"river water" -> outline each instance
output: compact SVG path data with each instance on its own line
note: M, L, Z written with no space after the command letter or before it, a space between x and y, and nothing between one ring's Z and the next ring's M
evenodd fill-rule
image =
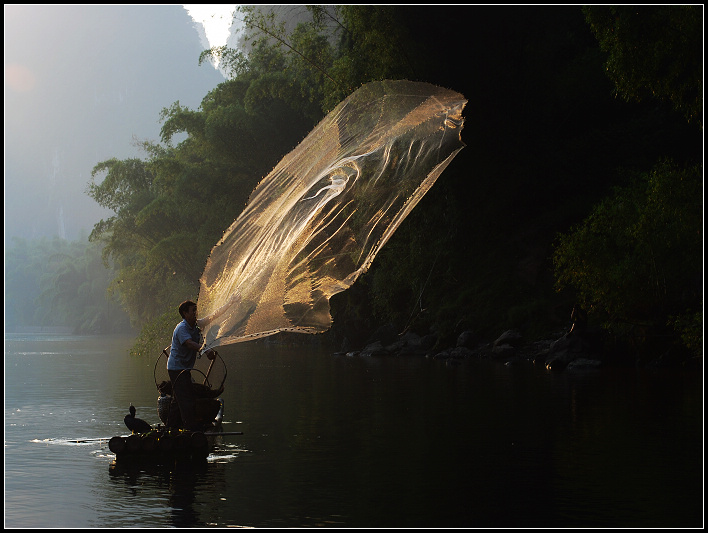
M424 358L375 358L336 356L323 349L245 343L220 349L229 371L225 391L225 431L243 431L243 436L222 436L205 463L129 466L116 464L107 444L111 436L128 434L122 420L132 402L142 419L158 424L152 359L127 356L130 338L5 335L5 527L172 527L176 526L351 527L699 527L703 526L703 376L675 371L652 372L624 369L553 373L525 364L507 366L489 361L465 361L455 366Z

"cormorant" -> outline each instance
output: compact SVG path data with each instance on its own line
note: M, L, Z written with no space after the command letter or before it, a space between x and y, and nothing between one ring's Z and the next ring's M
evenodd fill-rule
M134 433L143 433L151 431L152 427L148 423L141 419L135 417L136 411L135 407L131 404L129 408L129 414L125 416L124 421L127 427Z

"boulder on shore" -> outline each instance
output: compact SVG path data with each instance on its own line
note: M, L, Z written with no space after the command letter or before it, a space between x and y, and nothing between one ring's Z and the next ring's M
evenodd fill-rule
M402 335L392 335L393 330L390 326L381 328L377 333L381 338L372 338L361 351L344 351L336 353L341 355L370 357L383 356L425 356L451 363L458 364L465 359L476 358L492 358L506 364L527 360L553 371L598 368L601 364L598 354L594 352L591 341L584 332L557 332L558 338L549 338L527 343L519 330L511 329L504 331L494 342L483 344L473 330L465 330L457 337L455 347L439 348L437 335L431 334L422 336L410 331Z

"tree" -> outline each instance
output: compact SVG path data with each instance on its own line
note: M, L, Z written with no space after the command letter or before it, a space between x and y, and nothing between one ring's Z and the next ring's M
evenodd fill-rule
M133 159L121 161L113 159L95 165L91 179L86 192L101 205L114 211L115 215L96 224L89 238L93 242L104 242L103 256L106 263L111 257L119 267L119 274L113 285L133 323L137 323L149 317L151 310L150 301L144 294L159 294L164 284L163 278L174 258L156 257L157 252L164 257L164 248L157 247L161 240L167 235L171 221L165 215L164 204L155 183L155 177L144 161ZM137 284L137 280L146 281L140 272L150 269L153 282L146 286ZM155 276L155 271L150 268L154 265L162 265L163 276ZM101 183L97 183L96 177L105 172L105 176ZM183 266L174 264L175 268L182 270Z
M245 5L238 8L246 29L244 41L248 54L225 47L217 47L203 52L200 62L210 58L218 59L232 78L252 77L254 86L292 90L291 103L299 100L305 104L303 110L308 117L318 120L361 85L374 80L416 78L413 56L422 48L401 22L400 9L393 6L307 6L305 11L298 14L295 23L290 23L291 12L285 19L276 9ZM276 80L267 78L276 73L282 75Z
M90 238L105 243L104 258L114 260L119 269L112 286L135 325L162 323L165 313L187 298L196 299L199 279L211 249L242 210L252 189L313 125L300 96L294 93L281 72L269 72L268 65L279 65L278 53L264 49L251 54L247 68L240 77L223 83L205 96L199 110L191 110L176 102L161 112L161 144L145 141L138 144L146 154L146 159L108 160L94 166L87 193L101 205L112 210L114 215L96 224ZM175 145L172 140L184 134L184 139Z
M641 101L651 97L670 100L690 121L697 121L702 127L702 109L703 7L698 5L681 6L668 5L664 6L587 6L583 8L587 20L607 57L606 67L608 74L615 84L618 94L629 101Z
M567 233L559 236L554 255L558 289L572 288L580 303L608 328L620 333L639 327L657 333L685 321L700 310L702 286L702 216L701 185L702 167L681 168L667 161L659 163L651 172L638 175L630 185L616 188L615 193L597 205L587 219ZM695 339L690 339L689 344L695 344Z
M101 259L100 246L83 241L71 242L56 238L50 241L45 239L29 242L17 239L6 251L6 325L11 326L60 326L71 327L76 333L91 334L126 332L128 325L127 318L109 294L108 287L114 272L112 268L105 268Z
M659 153L678 161L671 171L656 166L657 176L688 172L685 162L696 162L695 128L658 100L635 106L612 96L612 83L603 70L603 55L580 7L485 9L468 18L466 32L449 31L451 21L469 14L457 8L394 6L307 6L293 22L259 7L245 8L249 45L241 51L219 48L204 52L200 58L218 57L229 70L229 79L207 94L196 111L176 103L162 111L162 143L143 143L148 158L140 163L123 162L101 169L127 184L105 191L119 211L94 229L108 241L121 274L115 286L130 296L136 317L154 337L175 319L170 298L196 297L196 283L209 250L241 210L255 184L330 110L354 89L371 80L391 78L416 79L454 88L469 97L463 139L468 145L389 242L354 288L332 300L335 327L348 319L339 315L338 298L356 320L368 316L370 324L395 321L402 331L415 318L423 331L433 327L454 339L459 327L473 328L488 337L512 326L547 333L557 303L550 255L553 236L564 232L563 261L573 262L571 244L592 259L593 245L609 270L592 263L587 269L597 279L564 279L565 287L604 290L617 318L647 322L674 316L675 328L695 329L692 298L675 298L678 263L668 261L690 234L679 230L669 253L649 236L669 229L649 222L657 219L659 193L649 193L650 183L671 184L671 179L636 178L632 186L614 170L620 166L649 173ZM660 70L649 62L637 71L670 80L683 102L695 91L695 49L666 31L661 46L678 46L691 54ZM615 231L601 237L585 230L586 241L572 238L584 226L577 225L613 185L625 185L599 207L594 223ZM641 7L646 19L630 17L628 39L641 39L639 20L651 25L650 35L662 36L652 9ZM623 308L622 290L639 296L648 286L654 290L651 303ZM623 60L635 56L633 44L610 42L621 54L624 73L636 67ZM655 271L628 255L632 246L639 257L657 258ZM189 241L194 262L180 256L180 246ZM641 274L622 285L620 279L634 269ZM142 301L147 293L159 300L148 308ZM650 78L632 78L636 85L648 85ZM657 63L672 57L656 51ZM637 41L648 50L661 45Z

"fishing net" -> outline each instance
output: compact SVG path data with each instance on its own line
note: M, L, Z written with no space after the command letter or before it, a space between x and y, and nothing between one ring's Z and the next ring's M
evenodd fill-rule
M405 81L387 81L366 84L331 111L298 147L288 154L253 191L247 206L212 251L202 277L199 298L200 314L207 322L203 327L207 347L249 340L282 331L321 333L331 326L329 298L351 286L361 274L367 271L377 253L464 145L461 138L465 100L461 94L428 84Z

